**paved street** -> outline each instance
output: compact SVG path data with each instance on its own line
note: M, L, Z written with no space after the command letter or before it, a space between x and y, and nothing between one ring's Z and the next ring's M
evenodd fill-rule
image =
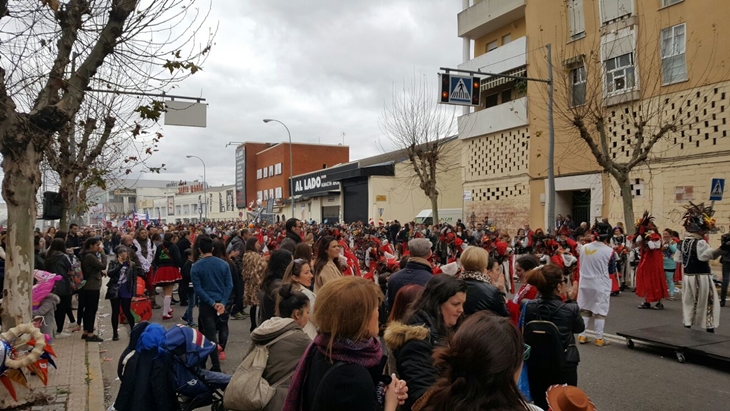
M668 411L705 410L726 410L730 401L730 364L688 356L685 364L678 363L672 351L653 348L637 343L635 349L630 349L622 342L613 342L609 346L601 348L588 344L579 346L582 361L579 367L579 384L589 395L600 411L659 410ZM606 332L614 336L616 332L656 325L674 324L681 325L681 305L679 301L665 301L665 311L638 310L640 299L628 290L620 296L611 298L611 310L606 326ZM107 341L101 344L102 369L104 377L107 407L112 404L120 386L116 377L116 367L119 356L127 343L126 329L120 329L121 341L112 342L109 316L100 319L100 333ZM245 354L249 343L249 319L238 321L229 320L230 336L227 352L228 359L222 363L223 372L233 373ZM720 334L730 335L730 307L722 309ZM160 310L155 310L153 320L168 327L176 322L171 320L162 323ZM101 307L101 314L109 313L108 301ZM176 307L175 320L179 320L180 308Z

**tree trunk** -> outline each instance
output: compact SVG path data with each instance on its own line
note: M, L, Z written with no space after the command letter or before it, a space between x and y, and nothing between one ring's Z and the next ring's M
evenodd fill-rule
M635 224L635 215L633 205L633 198L632 196L630 179L628 173L624 173L614 177L619 185L621 192L622 201L624 216L624 220L627 235L633 235L636 229Z
M2 166L4 171L2 195L7 204L8 215L6 249L5 276L3 295L3 329L7 329L18 324L31 322L31 302L32 274L34 262L34 227L36 219L36 195L41 182L40 164L43 153L36 151L33 144L27 144L24 148L11 151L5 149Z
M432 211L432 218L433 224L434 226L438 224L439 222L438 199L438 193L434 193L429 196L431 201Z

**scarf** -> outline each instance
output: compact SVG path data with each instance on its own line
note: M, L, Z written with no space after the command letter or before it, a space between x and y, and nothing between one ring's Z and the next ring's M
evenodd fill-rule
M432 266L430 262L427 259L418 257L409 257L408 263L409 262L410 262L422 264L427 266L430 267Z
M483 273L475 271L465 271L461 273L460 277L462 280L467 279L472 279L489 284L490 284L491 286L492 282L491 278L487 275Z
M337 339L333 342L331 356L332 360L334 361L358 364L366 368L370 368L379 365L382 357L382 351L379 339L375 338L371 338L367 340L355 341L347 339ZM328 335L318 334L307 349L299 363L292 377L291 382L282 411L299 411L303 409L302 404L304 400L302 393L304 389L304 385L310 366L312 358L317 350L326 356L330 339Z

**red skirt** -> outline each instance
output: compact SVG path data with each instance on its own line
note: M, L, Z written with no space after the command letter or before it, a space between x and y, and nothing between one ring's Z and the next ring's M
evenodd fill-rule
M162 284L168 284L176 282L182 279L179 268L171 266L164 266L158 268L155 273L154 283L157 285Z
M637 296L642 297L648 302L656 302L669 297L667 289L666 277L663 266L663 258L661 250L646 250L642 255L636 274L636 292Z

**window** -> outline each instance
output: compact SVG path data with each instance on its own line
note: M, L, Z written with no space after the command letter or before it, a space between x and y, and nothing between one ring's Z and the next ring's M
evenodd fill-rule
M583 11L583 0L568 0L568 15L570 34L571 38L576 38L584 35L585 31L585 23Z
M497 47L498 49L498 42L499 41L495 40L486 44L486 52L489 52L495 50Z
M257 200L263 200L263 192L261 191L257 191Z
M579 66L581 67L576 67L570 70L571 82L571 103L570 101L572 107L579 106L585 104L586 94L586 79L585 66Z
M190 206L188 205L184 205L183 208L183 213L187 215L188 214L190 214Z
M501 104L507 103L508 102L512 100L512 89L507 89L501 92Z
M267 178L268 176L268 169L269 168L265 167L263 169L263 178Z
M600 0L600 9L602 22L605 24L624 16L633 14L633 0Z
M275 166L274 170L276 175L278 175L282 174L282 163L277 163Z
M633 57L633 52L616 57L607 59L605 62L606 80L606 90L608 94L626 91L634 88L635 84L635 73Z
M493 107L499 104L499 94L493 94L485 97L485 107L488 108Z
M175 211L177 215L180 215L182 211L181 212L182 208L180 205L176 205L178 206L175 206Z
M263 173L262 169L257 169L257 171L256 175L257 179L262 179L263 177Z
M281 199L283 196L283 192L282 187L277 187L275 190L275 198L277 199Z
M511 34L507 34L502 37L502 46L503 46L511 42Z
M272 165L268 167L268 170L269 176L274 176L274 166Z
M269 189L268 194L268 198L273 199L274 197L274 189L272 188L273 189Z
M198 206L197 204L193 204L191 205L192 211L193 215L194 214L198 212Z
M683 0L662 0L662 6L665 7L682 2Z
M687 80L686 53L686 26L685 23L664 29L661 31L662 41L661 50L662 70L662 81L664 85L675 83Z

